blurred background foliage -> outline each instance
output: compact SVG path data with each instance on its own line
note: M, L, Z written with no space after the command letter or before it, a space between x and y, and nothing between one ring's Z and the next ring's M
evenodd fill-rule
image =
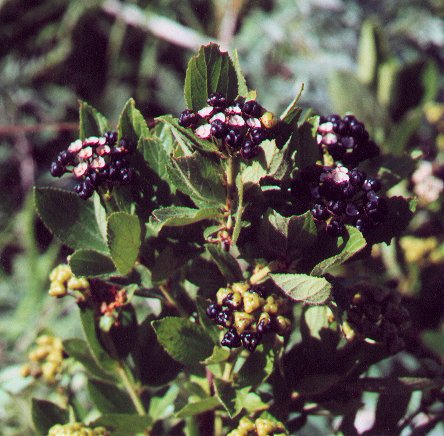
M1 0L0 5L0 281L0 418L2 434L31 434L27 392L31 389L45 397L50 391L43 385L35 387L19 375L20 365L37 333L48 329L62 338L77 336L79 323L73 310L74 302L54 303L47 295L47 275L52 266L66 254L60 244L49 236L34 214L30 188L35 184L53 184L48 175L49 163L59 151L76 138L78 99L86 100L111 119L117 120L118 112L128 98L133 96L147 119L166 113L178 114L185 106L182 90L188 59L199 45L214 40L227 50L236 48L250 87L256 88L265 107L277 112L285 107L302 82L306 85L300 104L322 114L351 111L365 121L369 129L384 149L400 157L408 153L439 168L444 162L444 108L436 103L443 98L444 40L444 3L440 0L387 0L382 2L349 0L140 0L96 0L75 2L67 0ZM433 352L443 355L443 242L442 195L429 201L419 201L418 213L409 231L409 238L379 249L390 274L410 300L417 329ZM309 423L310 434L325 434L324 421ZM411 182L405 181L398 190L420 196ZM403 357L394 367L414 368L416 364ZM405 175L409 177L414 168L408 167Z

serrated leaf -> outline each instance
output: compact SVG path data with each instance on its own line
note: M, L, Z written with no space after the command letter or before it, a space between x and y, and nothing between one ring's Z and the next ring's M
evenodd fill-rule
M171 357L181 363L188 366L199 366L201 362L211 355L213 350L213 345L210 338L202 327L186 319L175 317L166 317L160 320L151 323L161 344Z
M110 215L108 219L107 234L107 242L112 259L116 267L120 274L125 275L131 271L137 259L141 243L141 227L138 217L124 212L115 212Z
M124 138L128 141L133 144L137 144L140 137L146 137L150 134L145 120L140 111L136 109L134 99L130 98L127 102L124 107L120 115L117 129L118 133L118 139Z
M242 70L239 59L237 50L235 49L233 52L232 59L233 65L236 72L236 74L238 82L238 90L237 92L239 96L245 97L247 96L249 91L246 82L245 78L242 72Z
M210 244L206 244L206 249L218 267L223 276L224 276L229 284L234 282L243 280L242 272L238 263L234 257L230 253L223 250L218 246Z
M220 218L222 215L220 209L215 208L195 209L186 207L174 206L169 207L164 207L153 211L152 214L154 218L154 222L161 228L165 226L170 227L183 226L195 223L203 220Z
M149 415L141 416L136 414L115 413L111 414L106 414L98 418L88 425L93 427L102 426L112 431L112 436L128 436L128 429L131 429L131 434L145 434L149 431L153 424L153 420Z
M135 408L128 394L116 386L112 384L96 380L88 380L88 391L91 399L101 414L112 413L136 413Z
M310 212L298 216L284 217L270 208L266 213L262 221L259 229L260 239L260 244L269 252L276 256L285 256L290 257L296 252L300 252L308 248L316 242L317 234L317 229L313 218Z
M96 219L93 202L81 200L75 193L54 188L47 188L39 187L34 189L34 199L37 212L40 217L47 228L65 244L73 249L92 249L100 252L107 253L108 249L105 242L102 237Z
M320 305L326 302L330 297L332 286L325 278L315 277L303 274L275 274L270 274L270 275L275 284L290 298L296 301L300 301L310 305Z
M79 137L82 141L86 138L92 136L100 137L109 129L108 122L106 118L99 112L94 108L84 101L79 101Z
M194 402L188 404L176 413L176 418L183 418L197 415L208 411L213 410L218 407L221 403L217 397L211 397Z
M224 207L226 194L224 185L223 176L224 172L219 162L211 160L195 153L192 155L179 158L172 157L167 168L170 179L177 189L190 197L198 207L204 208L213 206L220 207Z
M39 434L46 435L51 427L57 424L64 424L68 423L69 419L69 412L65 409L64 409L49 401L32 398L32 418L35 428Z
M178 123L178 119L169 115L164 115L155 119L166 125L164 126L170 130L172 136L175 142L180 146L182 150L186 150L191 153L197 149L208 152L216 153L220 154L219 148L215 142L202 139L195 135L192 129L182 127Z
M222 52L217 44L212 43L201 47L197 55L190 59L186 73L184 94L187 107L194 110L198 110L206 106L209 94L213 92L219 92L225 95L228 100L234 100L238 92L238 81L236 72L228 53Z
M155 137L148 138L141 138L139 142L138 147L145 161L151 170L152 170L163 180L167 182L169 181L168 177L167 166L169 159L169 153L165 149L162 142L159 138Z
M115 272L115 267L111 258L99 252L92 250L81 249L74 252L69 258L69 264L74 275L86 277L96 277L106 275Z
M73 358L84 366L87 371L94 377L109 381L115 378L113 374L109 372L104 371L97 363L92 354L87 344L84 340L74 338L63 341L63 345L64 349L69 356Z
M348 235L348 239L344 247L340 253L332 257L326 259L322 261L315 266L311 272L311 275L316 276L323 276L333 268L340 265L349 259L355 254L362 250L367 244L365 239L359 230L354 227L349 226L347 227Z

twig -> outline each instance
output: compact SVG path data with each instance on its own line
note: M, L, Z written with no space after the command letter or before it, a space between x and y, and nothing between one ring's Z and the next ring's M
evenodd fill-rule
M144 416L146 413L144 406L136 391L135 387L132 382L130 375L128 373L128 369L122 361L119 367L118 366L118 371L120 378L134 405L137 412L140 416Z
M103 11L115 17L129 25L151 33L155 36L176 45L194 50L198 48L202 45L210 42L210 38L197 32L190 28L182 25L168 18L157 15L150 12L144 12L136 5L123 4L115 0L106 0L102 6Z

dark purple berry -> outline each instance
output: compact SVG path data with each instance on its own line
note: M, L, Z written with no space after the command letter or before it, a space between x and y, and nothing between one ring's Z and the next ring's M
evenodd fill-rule
M218 108L224 108L227 106L228 102L226 98L223 94L218 92L215 92L210 94L207 100L208 105Z
M259 147L252 143L253 142L248 140L243 143L240 154L241 153L242 157L247 160L251 159L257 156L260 151Z
M216 138L221 138L225 135L227 131L227 127L225 123L218 119L217 119L212 122L211 127L211 135Z
M327 225L326 230L329 235L336 237L344 235L346 231L345 224L344 226L343 222L336 219L332 219Z
M253 128L251 131L251 138L254 144L258 145L259 144L266 139L267 139L268 135L267 131L265 129L261 128Z
M242 145L243 141L243 136L239 131L232 129L226 134L225 141L226 145L235 150L239 149Z
M251 331L246 331L241 334L241 338L243 346L248 350L251 352L254 352L256 348L259 344L262 336L260 333Z
M259 104L254 100L249 100L244 103L242 110L243 114L248 117L259 118L262 114L264 110L260 104Z
M354 148L356 144L356 140L352 137L350 136L346 136L341 138L341 142L343 146L344 147L348 149L352 149Z
M337 122L341 121L341 117L337 114L331 114L326 117L326 118L328 122L336 123Z
M104 134L104 135L107 144L112 147L113 146L116 144L118 135L116 131L109 131Z
M320 220L325 220L329 218L330 214L326 207L322 204L315 204L311 210L311 213L314 218Z
M346 115L345 117L344 115L343 121L349 124L352 122L356 122L357 121L355 116L353 115Z
M215 320L216 324L226 327L230 327L232 322L233 316L232 311L228 309L223 309L216 315Z
M361 233L363 233L368 229L371 227L369 221L364 218L360 218L356 221L355 226Z
M199 114L189 109L186 109L180 114L178 122L180 126L188 128L189 127L191 127L195 125L199 122L200 118Z
M237 348L241 346L241 339L235 328L230 328L225 334L222 340L221 341L221 345L230 348Z
M233 299L234 293L230 293L224 298L223 303L226 306L230 309L233 310L239 309L239 308L242 304L242 300L238 301L234 301Z
M328 147L328 151L331 156L335 161L338 160L342 160L347 150L345 149L347 148L342 145L342 143L337 142L337 143L329 145Z
M61 177L65 172L65 167L58 162L56 161L55 161L51 163L50 172L53 177Z
M359 211L357 207L352 203L347 203L347 204L345 212L348 217L354 218L358 216L359 215Z
M128 184L132 181L134 176L134 172L132 168L122 168L120 171L120 182L123 184Z
M73 159L73 154L66 150L61 152L60 152L57 158L57 162L63 166L65 166L71 163Z
M341 215L345 212L346 206L346 205L345 201L339 200L332 200L327 203L327 207L330 212L335 215Z
M257 332L261 334L264 334L269 332L272 328L272 322L270 321L267 322L267 320L263 319L259 321L259 322L257 325Z
M380 190L382 186L380 180L373 178L367 178L364 182L362 186L362 189L365 191L378 191Z
M207 316L211 319L215 319L221 310L221 306L218 305L214 303L212 303L207 307L206 312Z
M351 182L352 183L356 186L361 187L364 182L366 178L366 173L356 168L351 169L348 174Z
M83 184L84 183L80 182L76 184L73 189L75 193L79 194L83 189Z

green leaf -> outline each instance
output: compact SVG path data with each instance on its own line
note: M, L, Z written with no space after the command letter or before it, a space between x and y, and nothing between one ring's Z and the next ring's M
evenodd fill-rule
M281 121L282 121L289 125L294 126L297 122L302 112L302 110L298 105L301 96L304 89L304 84L302 83L296 96L285 110L280 117Z
M332 286L325 278L315 277L303 274L270 274L271 278L278 287L282 289L287 296L296 301L301 301L309 305L320 305L326 302L330 297Z
M203 220L212 219L217 219L222 217L222 213L219 209L215 208L195 209L186 207L174 206L169 207L164 207L153 211L152 214L156 223L159 227L159 229L165 226L170 227L183 226L195 223Z
M155 396L151 398L148 413L155 421L165 419L172 415L174 411L174 403L180 391L178 384L172 384L166 392L161 396Z
M109 128L107 119L94 108L85 102L80 100L79 109L79 136L82 141L86 138L91 136L95 136L99 137L103 135Z
M165 149L163 143L159 138L155 137L151 137L149 138L141 138L139 142L138 148L143 156L145 161L149 167L151 169L163 180L168 182L170 180L168 178L167 165L169 161L169 153Z
M194 110L198 110L206 106L209 94L213 92L219 92L225 95L229 101L234 100L238 92L238 81L236 71L227 52L222 52L217 44L211 43L201 47L198 53L189 61L186 73L184 94L187 107Z
M332 257L326 259L322 261L315 266L311 272L311 275L316 276L323 276L328 272L335 267L340 265L349 259L355 254L362 250L367 244L365 239L359 230L354 227L349 226L347 227L348 233L348 239L344 247L340 253Z
M212 160L197 153L192 154L194 155L177 158L171 157L167 168L170 179L177 189L187 195L189 195L196 205L201 208L205 208L213 206L219 207L223 207L225 203L226 192L223 179L224 173L219 161Z
M105 242L102 237L96 220L93 202L81 200L75 193L58 189L38 187L34 189L34 199L37 212L39 216L47 228L65 244L73 249L92 249L100 252L107 253L108 249Z
M223 276L225 277L228 283L232 283L238 281L242 281L243 277L242 272L238 263L234 257L228 252L224 251L221 247L211 244L207 244L206 249L218 267Z
M112 384L106 383L96 380L88 380L88 391L91 399L101 414L110 413L137 413L131 399L127 393L116 386Z
M110 253L113 261L120 274L125 275L131 271L137 259L141 243L141 227L138 217L124 212L115 212L110 215L108 219L107 234L107 240Z
M49 401L32 398L32 417L33 423L38 434L46 435L51 427L57 424L64 424L68 423L69 419L69 412L66 410L61 408L55 404Z
M329 327L329 319L332 315L331 311L327 305L322 305L318 306L312 306L304 308L303 313L301 327L301 332L304 338L309 338L307 337L315 338L321 340L323 337L324 333Z
M398 377L396 378L363 378L347 384L346 389L352 391L357 392L368 391L366 392L388 393L393 395L416 391L423 391L433 389L441 389L444 385L444 378L435 378L435 379L423 377Z
M121 113L119 118L118 129L118 139L124 138L131 143L137 144L140 137L146 137L150 134L145 120L139 110L135 109L135 102L132 98L127 101Z
M199 366L201 362L211 355L213 350L213 345L210 338L202 327L186 319L175 317L166 317L160 320L151 322L161 344L171 357L183 364L189 366Z
M74 275L88 277L94 277L106 275L115 272L115 267L111 258L99 252L92 250L81 249L74 252L69 258L69 264Z
M298 216L284 217L272 209L268 209L259 227L260 243L266 250L275 256L281 256L290 257L307 249L316 242L317 234L317 229L313 218L310 212Z
M405 152L411 138L418 130L422 122L423 112L421 107L410 110L404 114L403 118L393 125L388 137L384 144L384 148L387 152L392 153L396 156L400 156L400 159L409 160L414 164L412 159L410 157L402 154ZM387 157L386 153L383 157Z
M177 418L183 418L197 415L214 409L221 405L220 400L216 397L210 397L205 399L198 401L190 403L185 406L179 411L175 414Z
M444 334L438 331L428 330L424 330L421 335L421 338L424 344L431 350L442 358L444 357Z
M297 168L301 169L317 163L315 162L321 158L320 149L316 137L316 132L319 122L319 117L311 117L299 127L290 140L290 142L297 141L293 146L291 143L290 148L296 148L295 164Z
M214 384L216 395L223 406L231 418L233 418L240 413L241 410L236 403L236 389L234 389L233 385L229 383L219 379L215 379Z
M111 414L106 414L93 421L89 425L93 427L103 426L112 431L112 436L128 436L128 430L131 429L131 434L147 434L153 424L153 420L149 415L141 416L136 414L116 413Z
M245 97L247 96L249 91L246 82L244 75L243 75L239 59L237 50L235 49L233 52L232 59L233 65L236 72L236 74L238 82L238 89L237 94L240 96Z
M210 365L222 363L228 360L230 356L230 351L225 348L223 348L219 346L215 346L211 355L211 356L206 359L202 362L206 365Z
M82 326L88 346L92 355L94 358L97 365L107 372L112 372L116 370L117 362L111 358L98 339L95 319L93 310L90 308L80 309L80 315Z
M88 372L95 377L105 380L109 381L115 377L112 373L104 371L98 364L94 358L87 344L84 340L74 338L63 341L63 345L64 349L68 355L83 365Z
M170 115L164 115L155 119L165 124L166 128L170 130L172 136L175 142L179 145L181 149L192 153L195 149L220 154L219 148L215 142L202 139L195 135L192 129L182 127L178 123L178 119L174 118Z
M211 359L212 359L211 363L215 363L213 360L223 356L223 353L217 350L226 350L219 347L220 330L219 330L217 325L211 320L206 313L206 309L209 303L201 297L198 296L196 299L197 313L198 311L200 325L204 328L206 332L211 338L213 342L216 346L214 349L213 354L205 361L206 363Z

